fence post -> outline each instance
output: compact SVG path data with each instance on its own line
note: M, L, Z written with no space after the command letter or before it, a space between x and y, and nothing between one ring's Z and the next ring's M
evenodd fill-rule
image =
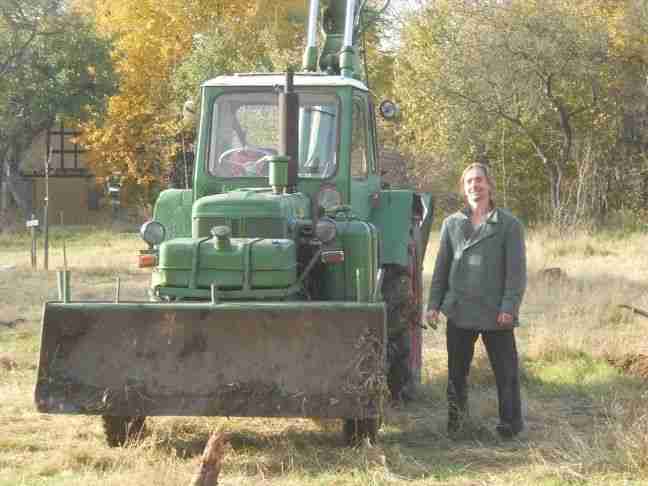
M37 222L33 213L32 213L30 222L31 242L31 265L32 269L37 269L37 244L36 239L37 235L36 231L37 227Z

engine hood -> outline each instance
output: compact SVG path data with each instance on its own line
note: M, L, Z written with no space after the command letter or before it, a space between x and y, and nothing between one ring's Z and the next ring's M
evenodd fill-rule
M228 225L232 230L232 235L236 237L250 237L279 238L286 237L288 222L293 219L310 219L310 209L311 205L309 197L302 193L280 194L274 194L270 188L247 188L234 190L226 193L206 196L195 201L192 210L192 234L194 238L208 236L211 228L218 225Z

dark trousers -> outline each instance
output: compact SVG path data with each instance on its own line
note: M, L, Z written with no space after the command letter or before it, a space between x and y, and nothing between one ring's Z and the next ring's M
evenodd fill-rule
M480 334L486 348L490 363L496 379L500 423L511 427L517 433L523 428L521 405L518 357L513 329L492 331L478 331L459 328L451 321L447 322L448 381L447 396L448 400L449 428L458 428L462 417L468 415L467 400L467 381L474 352L474 345Z

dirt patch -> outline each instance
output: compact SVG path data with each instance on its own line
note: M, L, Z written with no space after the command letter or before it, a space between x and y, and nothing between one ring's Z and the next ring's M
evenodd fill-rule
M648 379L648 355L638 354L629 354L619 358L608 358L608 362L613 366L621 370L626 374L639 377L644 379Z
M18 366L16 362L12 359L6 356L0 356L0 370L11 371L15 370Z

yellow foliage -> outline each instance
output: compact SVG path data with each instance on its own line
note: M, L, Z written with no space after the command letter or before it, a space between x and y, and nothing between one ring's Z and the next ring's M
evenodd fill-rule
M109 101L106 112L101 121L95 119L85 124L82 140L94 156L90 162L98 176L116 172L122 173L125 183L141 186L142 203L151 199L153 191L177 149L176 139L180 129L179 120L180 101L176 100L170 81L173 72L191 51L195 35L207 31L215 26L227 29L243 38L272 20L277 42L287 45L292 41L290 29L285 29L285 20L294 12L301 14L306 10L306 0L290 0L279 2L268 0L137 0L76 0L75 7L85 13L94 16L99 33L114 40L113 63L119 78L119 91ZM241 42L242 49L248 48L249 52L237 52L236 57L255 56L255 46Z

